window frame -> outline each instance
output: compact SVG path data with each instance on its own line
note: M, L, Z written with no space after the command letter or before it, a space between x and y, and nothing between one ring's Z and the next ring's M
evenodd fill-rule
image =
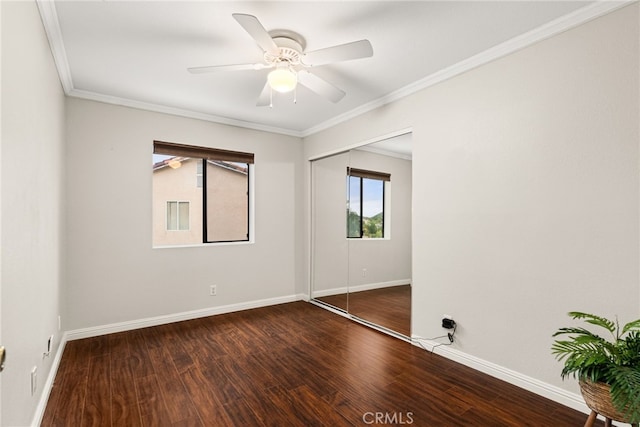
M197 146L154 140L153 145L153 154L169 155L175 157L183 157L190 158L202 164L202 187L198 186L196 181L196 187L202 189L202 215L200 219L202 223L202 234L200 243L153 246L157 247L179 247L199 245L232 244L253 243L254 215L254 204L255 198L253 193L254 181L253 174L255 155L252 153ZM219 161L246 164L246 179L247 221L245 238L236 240L208 240L207 231L207 169L208 161ZM189 230L192 226L191 206L189 206L190 213L189 222ZM167 200L166 202L174 202L177 200ZM182 230L167 230L171 231L184 231Z
M246 234L245 239L231 240L222 240L208 241L208 220L207 211L208 207L207 198L208 197L207 184L208 168L207 159L201 159L203 165L202 170L202 206L203 210L202 215L203 220L202 227L202 244L222 243L245 242L250 241L251 229L250 227L251 223L251 199L250 195L251 181L251 171L250 164L246 162L247 184L246 190L247 204L247 215Z
M347 190L348 197L347 202L348 206L347 213L347 235L347 239L359 239L363 240L376 239L386 239L385 227L387 212L386 214L387 206L386 199L387 187L386 183L391 181L391 175L387 173L362 169L347 167ZM382 233L381 237L365 237L364 234L363 208L364 204L364 179L382 181L382 229ZM351 197L351 177L359 178L359 210L358 214L359 220L359 236L351 236L349 225L349 214L351 210L350 195Z

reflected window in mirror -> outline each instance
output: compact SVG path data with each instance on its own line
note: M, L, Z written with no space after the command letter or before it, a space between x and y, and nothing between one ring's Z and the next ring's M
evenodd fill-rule
M347 168L347 238L384 238L385 198L385 187L392 177L387 173L351 168Z

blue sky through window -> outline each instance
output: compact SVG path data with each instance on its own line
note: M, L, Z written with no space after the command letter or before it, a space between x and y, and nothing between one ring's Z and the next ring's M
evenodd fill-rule
M383 191L384 181L378 180L363 178L363 202L362 206L363 216L369 218L375 216L383 211ZM360 204L360 177L350 177L349 196L349 202L350 210L359 214Z

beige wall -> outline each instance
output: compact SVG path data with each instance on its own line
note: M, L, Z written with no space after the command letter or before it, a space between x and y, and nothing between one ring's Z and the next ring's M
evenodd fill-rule
M413 128L413 335L424 337L442 336L441 315L450 313L459 324L455 346L436 350L544 393L554 386L577 393L575 381L560 381L560 364L550 355L551 335L557 328L568 324L568 310L590 311L627 320L636 319L640 310L639 255L639 83L639 28L638 3L633 4L332 128L305 138L306 158L402 129Z
M202 243L202 188L197 188L197 164L198 160L193 159L182 162L180 168L174 169L167 167L153 171L153 181L152 185L153 191L152 201L153 205L152 209L153 223L152 243L154 246L200 244ZM190 226L189 230L167 230L167 201L189 201L190 216L189 221Z
M578 309L629 319L640 313L639 248L638 11L637 3L317 134L305 138L304 159L398 130L413 128L413 334L428 337L442 334L438 323L443 313L452 314L459 324L454 352L462 357L530 377L533 382L575 391L575 383L559 381L559 364L548 354L553 330L567 323L566 311ZM60 312L65 331L237 303L298 294L306 290L304 227L305 210L303 153L300 139L76 99L66 99L66 106L34 2L0 2L2 41L2 178L1 339L12 356L2 376L2 425L29 425L42 389L32 397L28 390L29 371L36 365L41 382L49 374L53 357L42 358L48 336L54 333L58 344L57 316ZM154 139L256 152L255 244L159 249L151 248L151 179L148 165ZM208 297L209 284L218 285L218 297Z
M0 3L1 17L1 124L1 201L2 207L0 284L1 288L1 344L6 347L8 356L5 370L1 374L0 426L25 426L31 424L58 349L62 332L58 328L58 315L62 313L65 288L64 260L65 252L64 161L65 122L64 97L35 2L4 2ZM30 373L33 367L37 368L38 385L34 396L30 391ZM52 352L49 357L43 357L50 335L54 336Z
M72 330L249 302L295 296L304 291L301 219L302 170L301 139L90 101L67 98L67 142L68 270L68 329ZM218 244L156 249L152 248L152 178L150 163L154 140L255 153L255 207L255 243ZM209 296L209 285L217 285L217 297ZM129 208L114 211L113 205Z

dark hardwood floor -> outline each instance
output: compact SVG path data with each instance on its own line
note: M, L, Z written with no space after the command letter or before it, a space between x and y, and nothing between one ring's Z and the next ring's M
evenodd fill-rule
M585 415L456 363L307 303L297 302L67 342L41 426L361 426L370 425L463 426L583 426Z
M349 295L349 313L409 337L411 336L410 330L411 318L411 285L403 285L351 293Z

